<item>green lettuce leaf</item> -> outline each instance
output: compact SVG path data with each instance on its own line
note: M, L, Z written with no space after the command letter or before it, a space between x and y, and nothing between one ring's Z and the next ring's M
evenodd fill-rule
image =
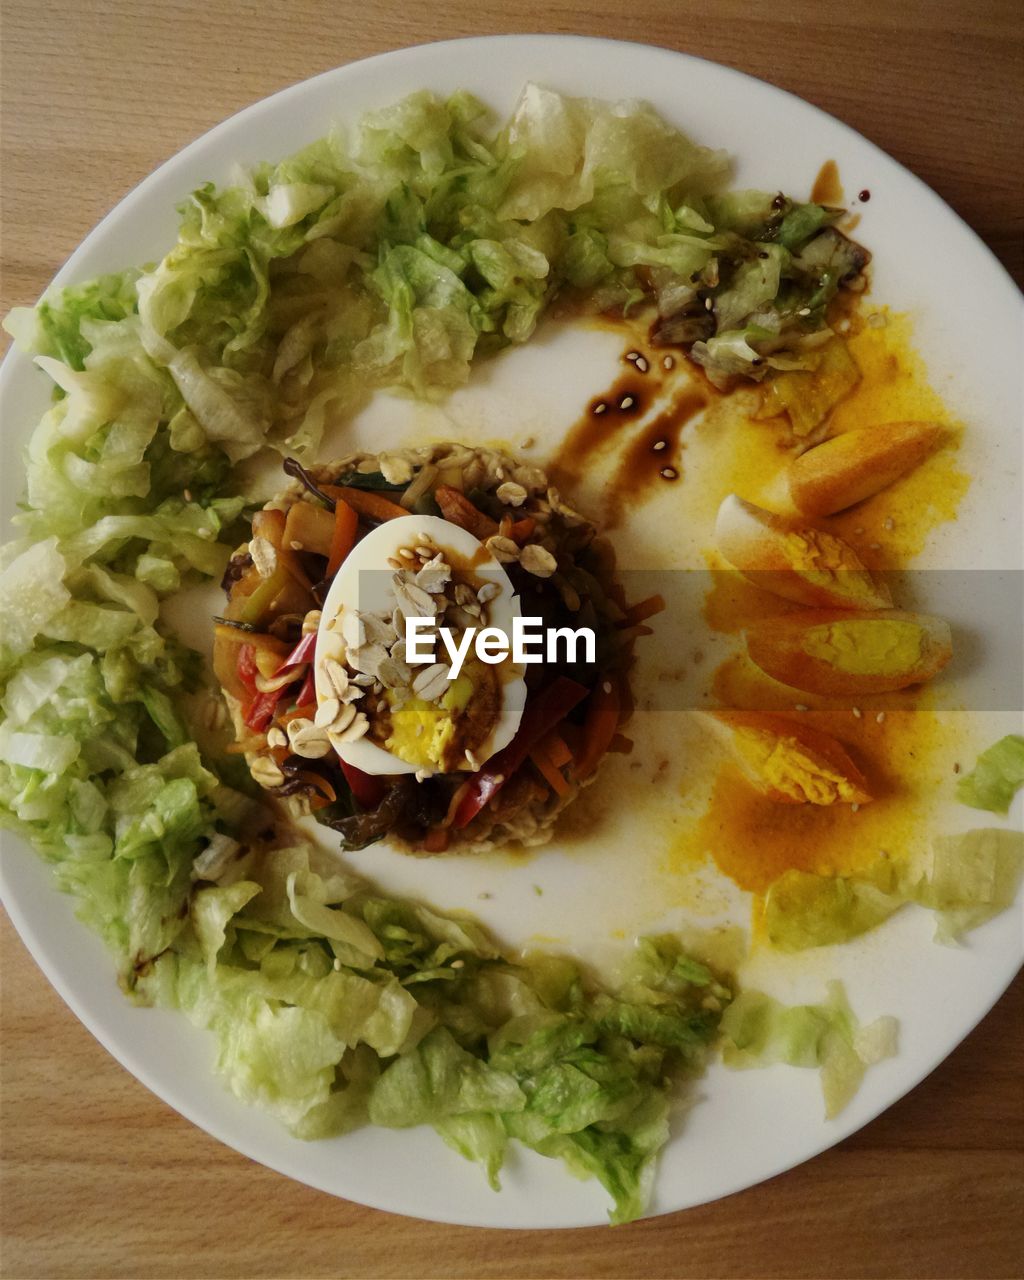
M907 903L917 903L937 913L937 940L951 942L1011 906L1016 896L1024 869L1024 833L991 828L934 838L929 858L922 864L902 866L884 858L869 872L857 876L825 877L794 870L787 871L769 888L764 905L764 926L769 940L779 949L790 951L845 942L875 927Z
M855 1096L868 1066L896 1052L897 1023L888 1016L861 1028L849 1005L841 982L830 982L825 1003L786 1007L774 998L756 991L742 991L723 1013L720 1026L723 1037L723 1060L732 1068L749 1068L781 1063L820 1070L826 1118L835 1118Z
M973 771L959 779L957 786L957 797L960 802L975 808L1007 814L1014 796L1024 783L1024 735L1006 735L980 755Z

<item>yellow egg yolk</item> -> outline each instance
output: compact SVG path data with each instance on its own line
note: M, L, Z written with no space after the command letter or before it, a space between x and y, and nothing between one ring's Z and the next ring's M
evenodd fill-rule
M746 728L734 729L737 750L758 778L769 787L795 801L821 805L853 801L858 794L848 778L819 756L792 738L786 738Z
M444 768L447 751L455 736L457 715L466 708L474 691L473 682L461 674L437 703L413 697L396 709L394 695L390 690L387 696L390 709L390 733L384 743L385 749L403 761L423 767Z
M888 676L897 675L915 668L921 659L923 635L921 627L913 622L889 619L871 619L838 622L808 629L802 643L807 656L826 662L837 670L850 674Z

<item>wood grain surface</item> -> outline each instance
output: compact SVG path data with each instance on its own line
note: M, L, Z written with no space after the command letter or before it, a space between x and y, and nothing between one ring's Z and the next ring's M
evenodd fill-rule
M181 1119L112 1060L60 1002L4 920L0 941L1 1274L5 1277L608 1277L1018 1277L1024 1274L1024 1090L1024 983L1020 979L963 1045L909 1097L839 1146L788 1174L720 1203L623 1228L518 1233L437 1226L375 1212L320 1194L249 1162ZM251 0L65 0L4 0L2 7L2 221L0 310L32 301L88 230L141 178L207 128L256 99L323 70L390 48L455 36L520 31L580 32L648 42L702 55L758 75L823 107L874 140L929 183L980 233L1020 282L1024 269L1021 234L1024 34L1017 0L781 0L757 6L735 0L654 0L640 7L613 0L550 0L358 4L349 0L263 5Z

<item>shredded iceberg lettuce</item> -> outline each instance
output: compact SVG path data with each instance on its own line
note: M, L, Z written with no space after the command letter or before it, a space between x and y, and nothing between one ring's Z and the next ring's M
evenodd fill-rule
M1006 814L1015 794L1024 784L1024 735L1015 734L1005 736L981 754L973 771L960 779L957 786L957 799L971 807Z
M883 858L869 871L855 876L821 876L789 869L770 887L765 900L763 918L766 935L775 947L790 951L845 942L873 928L909 902L932 909L937 914L937 941L951 942L1009 907L1016 897L1024 870L1024 833L990 827L933 839L930 854L923 863L902 864Z
M822 1004L786 1007L770 996L754 991L741 992L722 1016L723 1060L734 1069L780 1064L819 1069L827 1119L836 1117L856 1094L868 1066L896 1054L898 1029L895 1019L885 1016L861 1027L849 1005L841 982L829 982L827 998Z

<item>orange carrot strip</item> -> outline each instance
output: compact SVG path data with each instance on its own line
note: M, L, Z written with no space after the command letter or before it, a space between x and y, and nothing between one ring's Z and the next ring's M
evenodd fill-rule
M376 491L358 489L354 487L323 485L323 492L336 500L340 499L358 514L381 522L402 517L406 517L410 514L406 509L384 497Z
M336 502L334 530L331 541L327 570L327 576L332 577L350 552L355 542L358 520L358 516L354 508L343 499L339 498Z
M532 534L535 528L535 520L531 517L525 517L511 524L508 536L517 543L521 543Z
M422 842L421 846L424 851L434 853L445 852L450 842L450 830L444 826L432 828L428 831Z
M280 725L284 725L293 719L300 718L312 718L316 711L316 704L309 703L281 713L275 716L276 722Z
M544 752L547 757L556 768L560 768L572 761L572 753L567 745L556 731L547 736L543 743Z
M576 764L576 776L582 779L594 771L607 750L618 728L621 702L619 686L617 682L606 677L601 680L591 697L584 723L583 748Z
M632 606L627 610L626 617L623 621L624 626L633 626L665 610L666 604L664 597L660 594L656 594Z
M563 797L569 793L570 785L559 770L550 760L544 751L542 744L538 744L531 753L530 758L532 762L552 789L558 796Z
M434 496L445 519L464 528L481 542L498 533L499 524L482 512L460 491L448 485L437 485Z

